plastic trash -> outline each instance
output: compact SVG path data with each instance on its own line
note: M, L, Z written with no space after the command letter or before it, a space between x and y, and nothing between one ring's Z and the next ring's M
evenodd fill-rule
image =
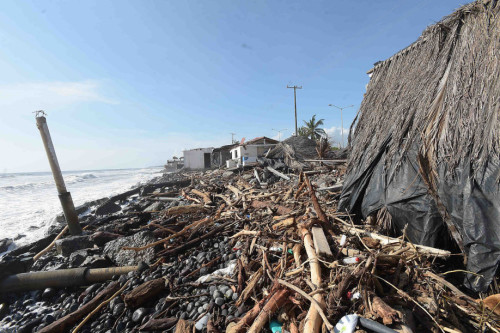
M372 320L361 317L355 314L351 314L345 316L341 318L334 328L334 333L353 333L355 330L358 323L363 327L373 331L377 333L397 333L395 330L391 329L384 325Z
M359 317L359 324L363 327L371 330L377 333L396 333L398 332L384 325L372 320L361 317Z
M282 325L278 320L274 319L270 321L269 326L269 327L272 332L273 333L282 333Z
M346 315L340 319L338 323L335 325L334 329L334 333L352 333L355 331L358 321L358 315L354 314L349 314L351 315Z
M349 291L347 294L347 298L352 301L359 299L361 296L360 292L355 292L353 293Z
M269 250L273 252L281 252L284 250L280 247L271 247ZM287 251L289 254L293 254L293 250L292 249L288 249Z
M345 264L354 264L359 263L361 259L358 257L349 257L342 259L342 263Z
M217 276L229 276L233 274L237 265L237 260L231 260L226 268L219 269L209 274L202 276L196 280L196 282L200 283L211 282L214 278L212 277Z
M346 235L342 235L340 241L340 245L342 248L345 244L347 239Z

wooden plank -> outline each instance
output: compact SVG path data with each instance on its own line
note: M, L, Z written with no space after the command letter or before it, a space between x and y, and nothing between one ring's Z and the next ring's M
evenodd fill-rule
M347 163L347 161L346 159L330 160L320 160L310 159L306 159L305 162L319 162L337 164Z
M260 178L257 170L255 168L254 170L254 175L257 180L259 183L259 184L261 183L261 179Z
M329 245L324 232L322 228L318 227L314 226L316 227L312 227L312 232L314 244L317 256L332 257L333 255Z
M317 188L316 191L331 191L335 192L337 191L341 191L343 187L343 183L339 184L338 184L328 187Z
M290 178L284 174L269 166L267 166L267 169L274 174L286 180L290 180Z

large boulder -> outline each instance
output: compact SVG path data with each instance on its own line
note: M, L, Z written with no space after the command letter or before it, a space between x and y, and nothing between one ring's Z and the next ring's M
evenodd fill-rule
M156 202L150 205L145 209L144 208L144 212L155 212L160 211L163 207L163 203L161 202Z
M109 201L101 205L96 209L95 214L100 216L105 215L112 214L121 211L122 207L114 202Z
M64 256L69 256L75 251L88 248L93 248L94 244L88 235L81 236L72 236L57 240L55 245L58 253Z
M103 231L99 231L94 233L91 237L92 240L100 247L107 243L108 242L116 239L122 236L119 234Z
M104 246L103 254L108 255L118 266L137 265L141 260L150 263L154 257L154 249L150 248L142 251L122 250L122 247L140 247L151 243L156 240L150 231L142 231L130 236L121 238L109 242Z
M0 239L0 253L4 252L8 250L11 244L13 244L13 240L8 238L4 238L6 239Z
M33 258L30 256L12 256L8 254L3 256L0 262L0 280L9 275L27 272L33 264Z

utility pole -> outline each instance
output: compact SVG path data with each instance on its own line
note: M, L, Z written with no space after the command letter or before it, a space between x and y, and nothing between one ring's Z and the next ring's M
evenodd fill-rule
M287 84L287 88L293 88L294 90L294 97L295 115L295 136L298 136L297 119L297 112L296 95L296 89L302 89L302 86L299 86L301 87L295 85L293 86L288 86Z
M275 130L277 129L271 129L274 131L278 132L278 138L279 140L277 141L281 141L281 133L285 131L287 131L287 129Z
M55 151L45 117L45 112L41 111L35 111L37 128L39 129L45 149L56 185L63 211L69 230L72 235L79 235L82 233L82 229L79 223L78 219L72 199L71 194L67 191Z
M234 135L236 135L236 133L230 133L232 137L231 142L233 145L234 141Z
M354 105L347 106L343 107L339 107L332 104L329 104L330 107L334 107L340 110L341 116L341 127L342 145L342 149L344 146L343 128L343 124L342 111L347 108L353 107Z

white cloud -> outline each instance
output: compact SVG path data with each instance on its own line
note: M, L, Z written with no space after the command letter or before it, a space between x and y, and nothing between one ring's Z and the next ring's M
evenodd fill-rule
M325 131L332 142L333 145L337 145L341 143L342 141L342 127L333 126L329 128L325 128ZM349 128L343 128L344 146L346 146L347 145L347 141L349 133Z
M85 81L63 82L59 81L43 82L31 82L12 84L4 84L0 85L0 110L12 112L13 111L47 109L55 109L70 104L81 102L100 102L110 104L117 104L117 102L102 96L99 91L101 87L101 83L93 80L83 80Z

